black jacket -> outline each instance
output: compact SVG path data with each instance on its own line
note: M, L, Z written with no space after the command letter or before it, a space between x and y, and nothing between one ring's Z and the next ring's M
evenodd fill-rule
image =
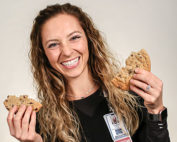
M106 99L103 96L101 89L98 89L95 93L84 99L78 100L71 102L70 103L72 107L74 107L75 110L80 120L80 121L82 128L81 132L82 138L81 142L85 142L85 137L87 140L87 142L113 142L106 124L103 118L103 115L110 113L107 103ZM139 127L135 134L132 137L132 141L135 142L170 142L169 134L167 128L167 113L164 114L162 122L155 121L151 121L147 119L147 109L143 108L139 111L138 111L140 122ZM143 104L142 98L139 103ZM37 127L37 131L39 132L39 130ZM55 141L58 142L58 140Z

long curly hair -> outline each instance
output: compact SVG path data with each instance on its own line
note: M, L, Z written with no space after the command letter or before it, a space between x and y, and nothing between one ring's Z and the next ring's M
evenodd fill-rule
M94 80L102 89L107 94L109 102L120 119L123 119L131 135L134 133L138 127L139 121L138 115L136 110L137 106L137 102L135 97L128 92L117 89L111 82L112 78L116 75L120 68L120 63L113 55L109 50L105 41L93 23L90 17L78 7L70 4L71 3L67 3L62 5L58 4L48 6L44 9L40 11L34 21L30 37L31 43L30 55L30 59L32 64L32 71L34 78L36 82L36 88L38 92L38 97L44 107L40 111L38 115L38 119L40 127L40 133L43 137L44 142L49 141L53 142L57 139L64 142L78 142L81 140L80 127L80 123L78 118L74 110L70 107L69 102L66 98L65 94L66 92L66 83L65 79L62 74L55 70L50 64L45 54L44 50L42 46L41 37L41 29L44 23L49 19L59 14L68 14L73 16L77 18L86 35L88 42L89 54L89 58L88 63L92 76Z

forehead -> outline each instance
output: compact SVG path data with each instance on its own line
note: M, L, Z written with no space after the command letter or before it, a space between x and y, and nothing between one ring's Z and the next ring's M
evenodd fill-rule
M63 35L70 34L68 33L75 31L73 30L77 30L82 31L82 28L77 18L71 15L65 14L59 14L55 16L46 21L42 27L42 31L41 32L42 37L49 36L52 34L53 35L58 34L56 35L60 34L58 35Z

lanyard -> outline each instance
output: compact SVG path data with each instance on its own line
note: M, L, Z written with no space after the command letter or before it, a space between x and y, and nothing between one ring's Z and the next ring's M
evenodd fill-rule
M107 94L103 91L103 94L107 101L107 105L108 103L109 111L112 113L105 114L103 117L105 121L109 131L112 138L113 142L132 142L131 138L124 122L125 121L120 121L120 120L114 111L114 110L111 105L109 101L108 102L108 98Z

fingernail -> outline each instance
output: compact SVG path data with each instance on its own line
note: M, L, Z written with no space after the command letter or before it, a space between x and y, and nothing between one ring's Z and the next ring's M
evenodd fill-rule
M37 112L33 111L33 115L36 115L36 113Z
M11 109L15 109L13 110L17 109L17 107L15 104L14 107L13 105Z
M137 69L136 67L135 72L138 72L138 68Z
M29 107L27 108L31 110L33 108L31 106L27 106Z
M26 107L23 103L21 106L22 108L26 108Z

